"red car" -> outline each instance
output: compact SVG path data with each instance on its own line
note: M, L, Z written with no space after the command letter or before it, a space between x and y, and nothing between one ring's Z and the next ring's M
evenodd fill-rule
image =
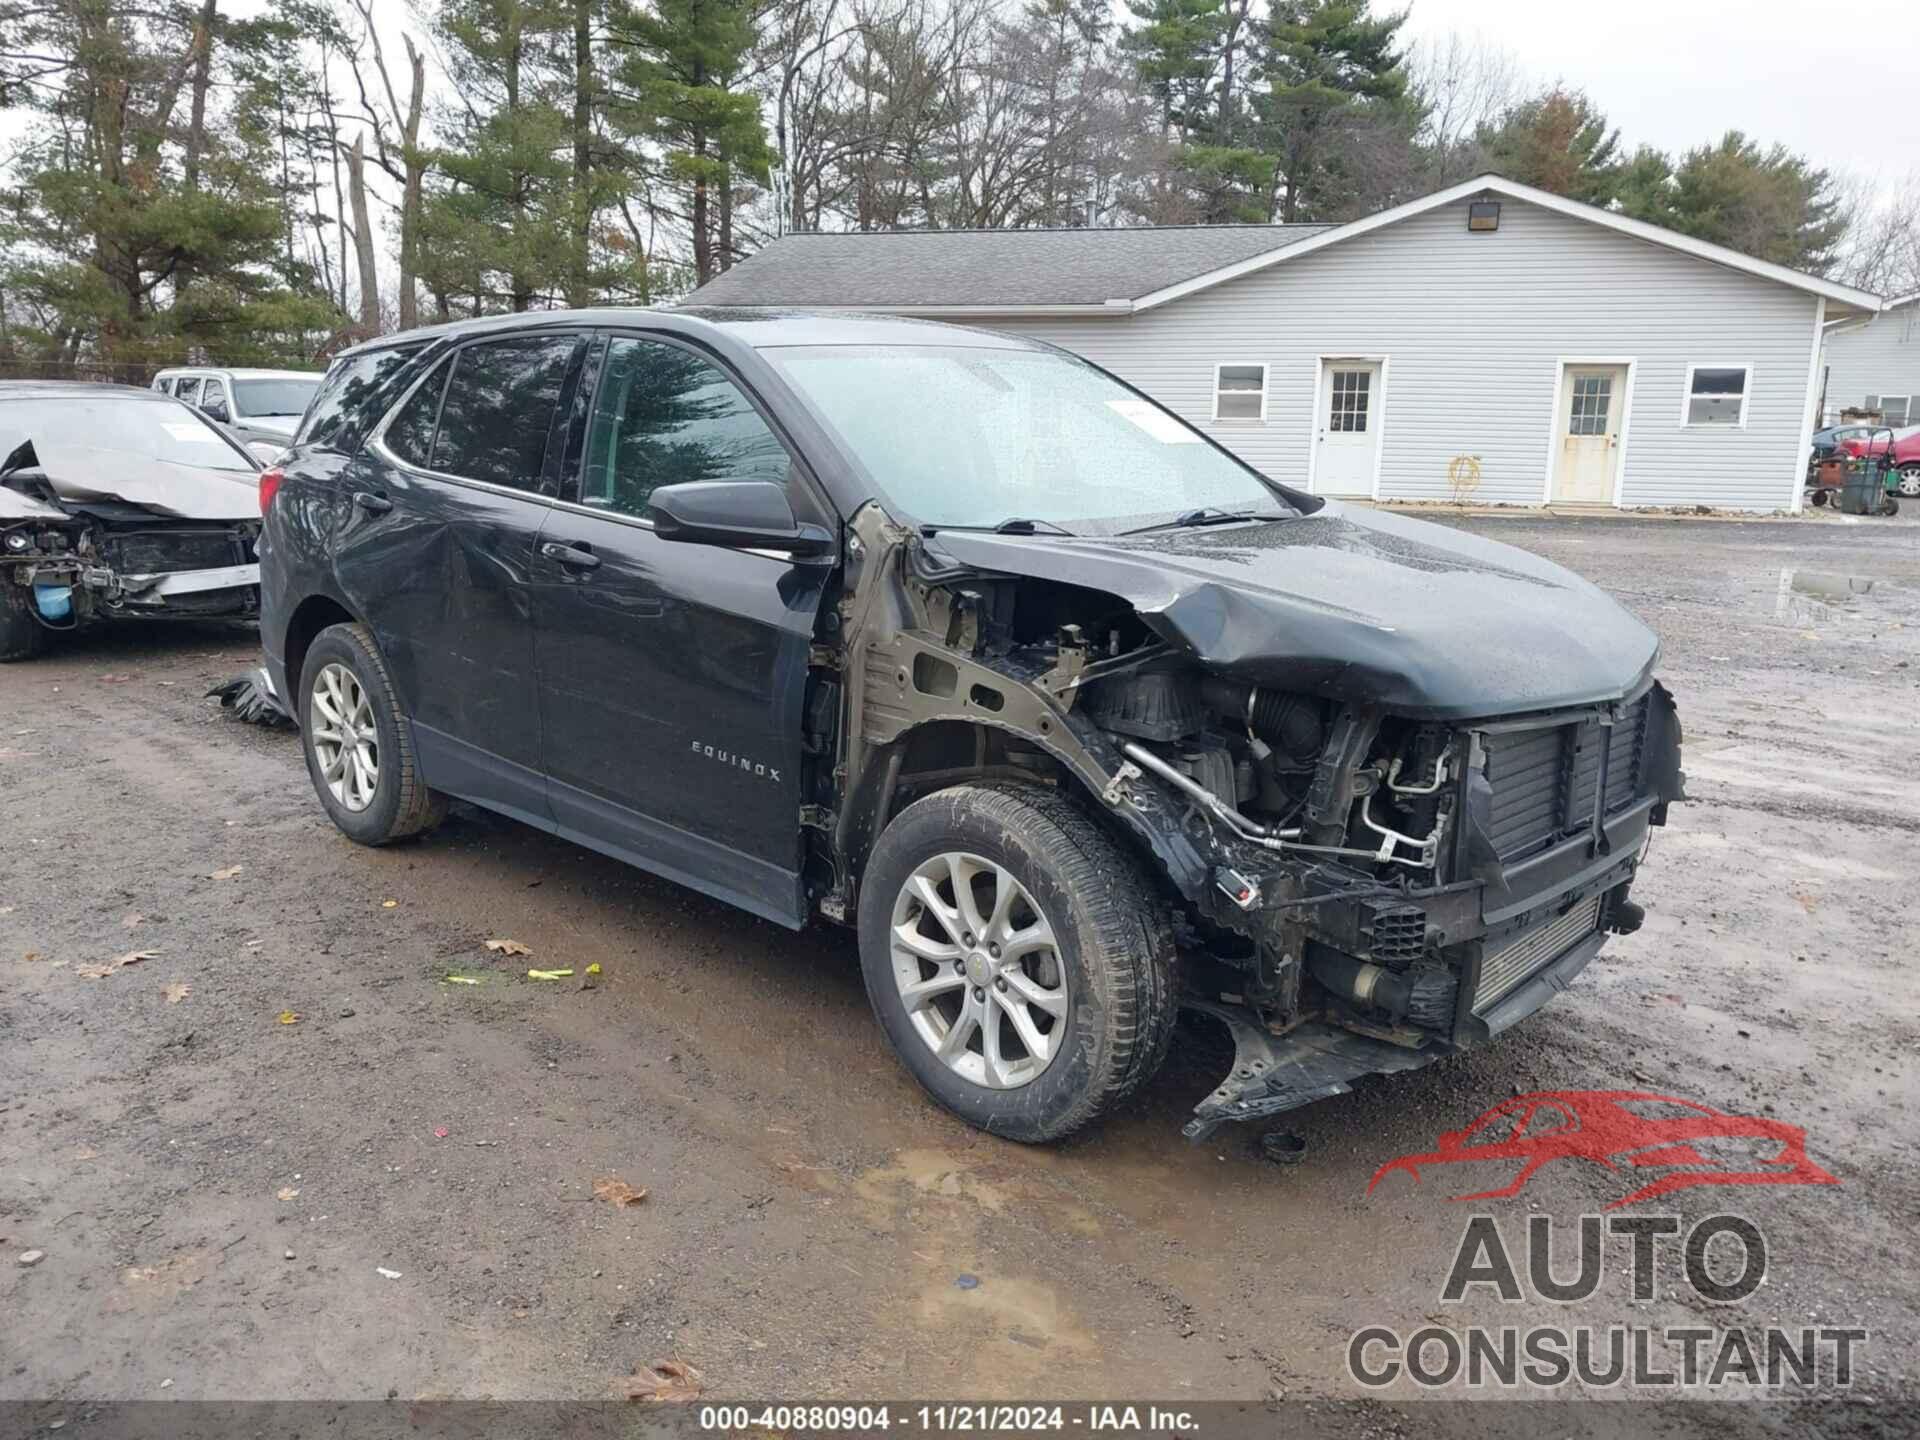
M1454 1197L1454 1201L1474 1201L1516 1195L1536 1171L1551 1161L1570 1157L1590 1161L1637 1182L1644 1172L1660 1172L1605 1208L1611 1209L1697 1185L1837 1185L1837 1179L1806 1156L1804 1129L1771 1119L1730 1115L1692 1101L1644 1091L1572 1091L1523 1094L1492 1108L1463 1130L1444 1133L1431 1153L1403 1155L1378 1168L1369 1185L1368 1194L1393 1172L1404 1172L1418 1184L1422 1167L1469 1162L1518 1162L1518 1171L1505 1186Z
M1920 497L1920 426L1911 426L1892 432L1892 456L1896 473L1888 487L1904 497ZM1887 453L1888 437L1884 431L1870 439L1857 437L1840 440L1837 448L1846 455L1856 458L1869 454L1877 457Z

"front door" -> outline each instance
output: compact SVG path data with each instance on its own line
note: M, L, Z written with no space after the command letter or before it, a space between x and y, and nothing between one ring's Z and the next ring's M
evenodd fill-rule
M584 461L539 537L534 566L535 645L549 801L562 833L785 924L804 919L799 815L808 651L830 563L661 539L644 516L648 496L659 486L699 480L793 480L790 454L729 374L704 356L663 340L617 335L608 341L585 423Z
M1351 360L1324 360L1320 388L1314 490L1323 495L1363 497L1372 495L1382 428L1380 383L1381 367L1378 362Z
M1626 367L1569 365L1565 369L1558 420L1559 438L1552 495L1554 503L1611 505L1614 500L1620 451L1619 438L1625 413Z

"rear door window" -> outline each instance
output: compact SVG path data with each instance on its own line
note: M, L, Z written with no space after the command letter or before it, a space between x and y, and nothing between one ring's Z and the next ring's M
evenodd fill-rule
M424 349L425 341L347 355L331 365L306 411L295 442L351 454L392 399L407 365Z
M575 335L515 338L469 345L458 352L441 409L430 468L441 473L530 492L553 492L542 482L546 443L580 339Z
M199 405L202 380L196 377L182 377L176 381L175 395L190 404Z
M453 363L451 357L439 365L405 402L386 427L381 441L392 454L407 463L423 469L430 468L434 436L442 398Z

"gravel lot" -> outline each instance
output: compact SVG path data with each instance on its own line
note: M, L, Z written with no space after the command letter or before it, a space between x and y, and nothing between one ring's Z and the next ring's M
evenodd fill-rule
M844 932L791 935L572 846L463 807L427 842L370 852L339 837L311 797L295 737L229 722L200 693L251 662L253 635L228 629L106 630L0 678L0 1398L66 1405L92 1398L604 1397L639 1361L678 1356L718 1398L1105 1397L1316 1401L1327 1424L1358 1434L1482 1430L1467 1408L1383 1412L1345 1372L1355 1329L1466 1323L1846 1324L1870 1329L1855 1393L1912 1404L1920 1311L1914 1245L1920 1009L1911 970L1920 909L1920 548L1905 525L1474 519L1457 523L1558 559L1598 581L1662 632L1694 800L1658 835L1637 896L1651 911L1643 931L1613 943L1568 994L1490 1047L1289 1116L1309 1150L1296 1167L1268 1164L1244 1131L1190 1148L1177 1129L1224 1059L1209 1033L1195 1030L1146 1098L1095 1134L1053 1151L992 1141L931 1108L880 1044ZM1685 1191L1656 1205L1690 1218L1733 1208L1767 1236L1768 1282L1746 1302L1716 1310L1677 1288L1635 1304L1618 1240L1599 1293L1577 1306L1439 1297L1469 1212L1447 1172L1365 1193L1374 1168L1524 1090L1647 1088L1797 1124L1839 1187ZM1573 1218L1621 1196L1617 1176L1565 1162L1490 1209L1514 1238L1528 1213ZM1826 1427L1780 1407L1723 1406L1719 1429ZM1556 1412L1554 1434L1634 1428L1619 1405ZM600 983L528 981L525 969L596 964ZM609 1176L651 1193L626 1209L593 1194ZM131 951L148 957L93 980L84 972ZM483 943L508 937L532 954L502 957Z

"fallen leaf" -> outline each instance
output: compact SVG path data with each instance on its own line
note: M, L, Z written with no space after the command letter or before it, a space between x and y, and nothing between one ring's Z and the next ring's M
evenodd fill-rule
M545 981L551 981L571 977L575 972L570 968L547 970L530 969L526 974L529 979Z
M276 1192L276 1199L283 1202L290 1201L298 1197L301 1193L299 1189L287 1185Z
M207 878L215 880L224 880L233 878L242 872L245 867L240 863L208 873Z
M624 1392L628 1400L669 1403L685 1403L697 1399L701 1395L700 1371L674 1359L655 1360L650 1366L636 1364L633 1374L624 1381Z
M278 1014L277 1023L284 1025L295 1025L303 1018L299 1013L287 1008Z
M183 982L178 982L165 985L162 990L167 1004L179 1004L191 994L191 984Z
M43 958L41 952L34 950L27 950L22 957L23 961L29 963L38 961Z
M490 939L485 942L485 948L491 951L509 956L527 956L533 953L531 947L512 939Z
M608 1201L616 1208L629 1208L645 1201L649 1192L645 1187L635 1188L613 1176L595 1180L593 1187L594 1196Z
M383 908L390 909L397 908L399 903L397 899L389 898L381 902Z
M134 951L118 956L104 964L76 966L75 973L87 979L102 979L122 968L157 958L161 952L155 951Z

